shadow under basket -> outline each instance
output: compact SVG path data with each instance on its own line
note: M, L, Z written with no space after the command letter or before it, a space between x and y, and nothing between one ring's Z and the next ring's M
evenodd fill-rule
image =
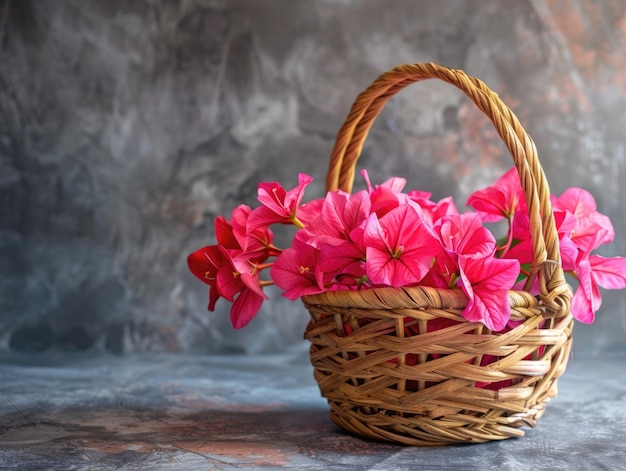
M559 239L555 226L548 185L532 141L510 109L482 82L460 71L432 64L411 64L397 67L382 75L358 97L338 134L331 157L325 189L351 192L358 158L372 123L389 98L407 85L422 80L436 78L459 88L487 115L510 152L519 174L527 204L533 252L526 291L509 291L511 317L506 327L498 333L490 332L482 323L469 322L460 315L469 300L459 289L443 289L419 286L403 288L370 288L358 290L340 290L301 297L312 318L304 335L311 343L310 357L321 393L328 401L332 420L341 427L360 436L409 445L439 445L459 443L475 443L523 436L522 425L534 427L549 400L557 394L557 379L565 372L572 341L571 289L565 280L560 257Z

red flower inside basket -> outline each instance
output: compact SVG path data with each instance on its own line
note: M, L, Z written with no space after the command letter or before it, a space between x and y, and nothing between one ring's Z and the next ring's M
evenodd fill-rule
M471 195L467 203L477 211L459 214L451 196L435 203L427 192L417 191L403 192L406 180L396 177L374 187L363 170L368 189L351 194L338 190L326 193L326 197L302 204L305 188L313 181L310 176L300 174L298 186L287 191L278 183L260 183L258 190L259 207L253 209L242 205L235 209L229 221L219 216L215 222L216 243L188 255L189 270L209 286L209 311L221 296L232 303L231 320L236 329L246 326L257 313L266 298L263 286L276 284L288 299L335 290L354 290L385 286L397 288L420 285L461 290L469 299L461 314L467 321L480 322L494 332L505 329L510 318L509 290L525 287L533 294L539 293L528 270L533 257L526 203L517 172L514 167L492 185ZM552 200L564 270L579 284L572 301L572 315L582 322L591 323L601 303L599 288L618 289L626 287L626 258L620 257L606 258L591 252L614 239L614 231L609 218L598 212L592 194L579 188L571 188ZM272 224L291 224L297 227L291 246L283 250L273 245ZM508 229L500 245L483 223L508 220ZM269 278L260 275L269 268Z

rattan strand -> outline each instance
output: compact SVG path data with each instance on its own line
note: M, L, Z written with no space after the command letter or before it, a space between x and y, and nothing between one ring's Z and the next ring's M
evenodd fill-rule
M525 291L509 291L512 320L520 324L505 333L492 333L481 324L464 321L460 314L468 300L460 291L425 287L387 288L329 292L302 298L312 317L304 336L311 341L311 359L322 395L328 400L333 421L347 430L365 437L410 445L438 445L454 443L473 443L523 436L522 426L534 426L543 413L547 402L557 394L557 380L565 370L572 342L571 289L566 283L560 261L558 239L549 198L549 188L533 142L510 109L482 82L460 71L432 64L412 64L398 67L382 75L358 97L338 135L331 158L327 178L327 189L351 191L358 159L371 125L388 99L407 85L422 80L436 78L460 88L488 116L512 155L527 199L534 256L532 271L539 279L540 294L535 297ZM476 386L510 380L512 384L495 391ZM430 329L432 322L447 322L443 328Z

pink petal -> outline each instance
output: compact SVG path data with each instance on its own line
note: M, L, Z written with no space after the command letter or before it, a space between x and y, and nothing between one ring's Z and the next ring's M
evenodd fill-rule
M296 214L297 218L307 227L312 226L315 220L320 216L323 203L325 199L319 198L308 202L297 207Z
M247 230L249 233L260 227L266 227L272 224L279 223L291 223L290 219L288 215L279 214L269 207L261 206L254 209L248 218L247 225Z
M214 284L218 269L222 262L221 254L217 246L208 246L189 254L187 260L189 269L198 279L207 284Z
M480 215L483 220L487 222L494 222L511 215L518 210L525 211L526 206L525 199L518 175L517 169L513 167L502 175L494 184L484 189L474 192L467 201L467 205L472 206Z
M300 249L299 254L293 247L285 250L282 253L276 260L270 271L270 275L278 287L284 291L283 296L289 299L294 300L304 295L311 294L316 294L324 291L321 274L317 268L317 262L306 256L306 251ZM315 251L312 247L308 250Z
M230 314L231 323L235 329L240 329L248 325L251 320L256 316L263 302L263 298L260 297L255 293L245 288L239 295L231 307Z
M346 228L343 220L345 209L349 196L346 192L329 192L324 200L321 210L321 217L316 221L316 225L310 229L318 234L324 234L340 238L346 234Z
M242 281L241 277L234 267L222 267L217 274L216 284L219 294L231 302L233 302L235 295L243 290L245 286Z
M496 290L486 289L483 287L476 287L473 291L473 297L462 312L462 316L469 321L478 322L482 322L492 331L497 332L501 330L506 326L511 314L508 294L508 290L504 289Z
M465 214L447 216L441 220L441 224L437 228L442 243L449 252L461 255L477 254L484 255L489 255L493 254L496 244L494 237L482 224L480 217L474 213L463 213Z
M579 252L575 245L569 237L564 236L559 239L560 250L560 254L562 262L563 268L566 271L570 271L575 269Z
M519 274L520 266L518 261L514 259L499 259L491 257L480 258L464 256L459 256L459 265L462 272L470 281L473 286L480 285L487 289L499 290L500 289L511 289L515 283Z
M591 266L588 260L585 259L580 262L575 272L577 276L579 283L578 287L572 299L571 308L571 313L574 318L584 323L590 324L595 320L595 313L601 304L601 298L597 288L594 291L594 284L591 273Z
M399 177L392 177L380 185L381 188L389 189L391 191L395 193L399 193L403 190L406 185L406 179Z
M320 253L319 258L319 269L324 275L324 279L329 278L329 281L339 274L346 273L346 269L354 264L359 264L360 261L365 258L365 252L361 251L354 243L340 239L335 239L327 237L319 241L317 245Z
M485 222L495 222L501 220L508 214L508 209L513 205L508 203L506 197L500 190L490 187L474 192L467 200L466 205L473 207Z
M505 326L510 317L510 306L508 296L508 291L514 284L519 274L519 262L516 260L498 259L490 257L482 258L459 256L459 264L461 276L461 285L468 298L468 303L462 314L468 320L482 322L493 331L499 331Z
M597 255L591 255L589 259L593 280L600 286L606 289L621 289L626 288L626 258L618 257L607 258Z
M298 174L298 185L294 188L288 191L287 192L284 199L284 205L288 210L289 214L295 214L296 207L299 206L303 198L306 187L313 181L313 177L303 173Z
M346 231L349 233L355 228L360 226L369 217L371 210L371 202L366 191L363 190L351 195L346 204L344 210L342 217Z
M222 216L218 216L215 220L214 224L215 230L216 239L219 245L221 245L228 249L241 249L240 245L234 235L233 231L233 227Z
M422 267L410 266L402 260L387 256L389 255L372 248L368 248L367 253L366 272L368 277L373 284L391 286L397 288L418 283L424 277L428 270Z
M262 205L276 214L287 218L290 214L285 207L285 199L287 194L284 188L278 182L262 182L258 184L258 201L262 203Z
M578 219L585 217L596 211L597 206L594 198L592 194L586 190L576 187L572 187L564 191L554 202L554 204L558 209L571 211L570 212Z

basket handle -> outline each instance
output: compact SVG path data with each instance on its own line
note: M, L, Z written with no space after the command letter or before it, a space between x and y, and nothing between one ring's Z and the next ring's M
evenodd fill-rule
M355 176L357 162L372 124L388 100L403 88L415 82L436 78L455 86L464 92L490 120L511 154L518 172L527 202L534 261L531 267L530 286L535 276L539 274L540 297L546 309L556 316L568 314L571 298L571 289L565 281L560 258L559 240L553 216L549 186L538 158L535 145L511 110L481 81L467 75L462 70L452 69L431 63L402 65L382 74L364 91L358 96L338 134L331 156L326 181L327 192L338 189L351 192Z

